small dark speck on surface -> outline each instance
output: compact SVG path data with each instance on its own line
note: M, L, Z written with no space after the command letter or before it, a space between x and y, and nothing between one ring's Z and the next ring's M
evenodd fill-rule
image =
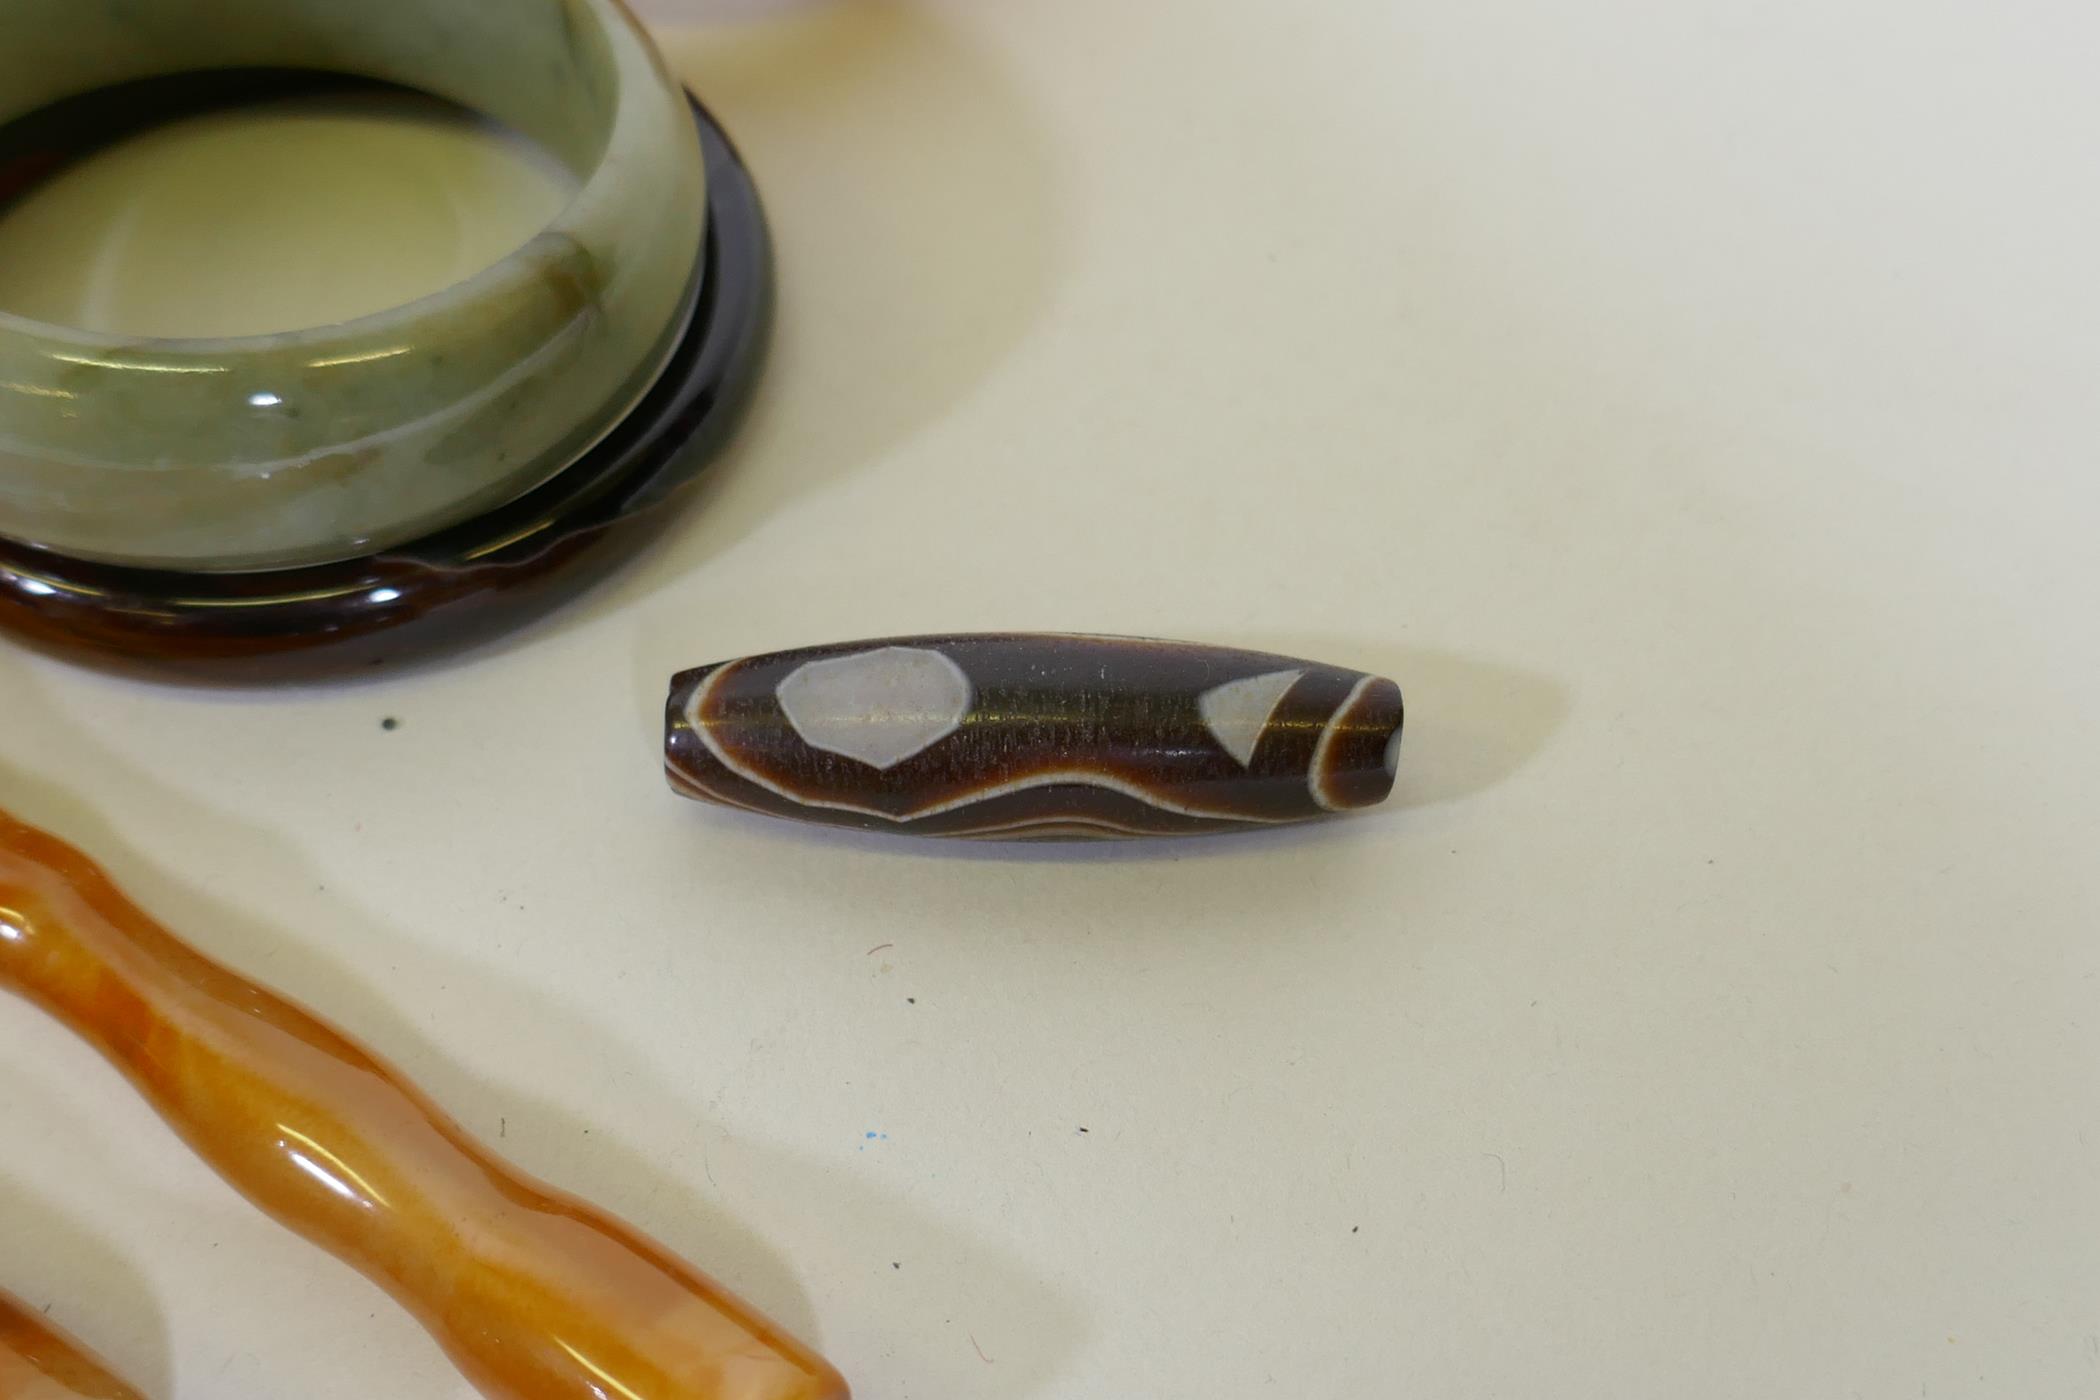
M507 1118L499 1117L499 1138L507 1138Z
M1076 1130L1081 1134L1086 1134L1090 1131L1087 1127L1081 1126Z
M42 1309L43 1314L48 1315L53 1304L47 1302Z
M893 1260L892 1266L894 1271L901 1269L901 1263Z
M380 723L382 730L390 732L396 730L399 726L400 722L397 717L387 716L382 719Z
M1356 1234L1360 1232L1360 1226L1353 1226L1351 1233Z
M916 997L907 997L906 999L908 1004L916 1004Z

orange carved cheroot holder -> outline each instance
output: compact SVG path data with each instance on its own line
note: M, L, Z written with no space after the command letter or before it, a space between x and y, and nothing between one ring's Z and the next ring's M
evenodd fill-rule
M21 994L76 1032L116 1066L194 1151L267 1214L370 1277L419 1320L474 1386L492 1400L847 1400L847 1385L830 1365L706 1275L620 1221L517 1170L484 1147L384 1061L296 1004L202 956L133 904L85 854L0 812L0 987ZM77 1346L0 1300L0 1400L138 1400Z
M115 1375L83 1345L8 1294L0 1290L0 1400L142 1400L137 1392Z

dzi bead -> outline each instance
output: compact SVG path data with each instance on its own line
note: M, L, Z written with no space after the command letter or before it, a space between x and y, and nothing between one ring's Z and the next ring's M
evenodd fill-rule
M673 677L667 707L666 769L673 788L687 796L771 815L912 834L1013 839L1174 835L1243 829L1375 805L1392 790L1403 717L1402 694L1391 680L1277 655L1166 641L1075 635L985 634L903 638L806 648L695 668Z

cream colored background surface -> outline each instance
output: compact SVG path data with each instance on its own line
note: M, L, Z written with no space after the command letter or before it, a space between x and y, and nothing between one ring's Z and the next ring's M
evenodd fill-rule
M365 1035L525 1166L635 1219L823 1345L871 1400L1119 1400L1123 1397L2075 1397L2100 1389L2100 1177L2094 484L2100 332L2092 18L2085 6L1785 3L839 4L710 30L690 0L655 0L671 51L757 164L782 242L782 325L762 407L743 445L664 545L540 628L452 663L286 694L166 688L0 655L0 785L9 804L83 842L196 942ZM810 833L681 804L656 778L659 688L675 666L809 640L980 626L1140 631L1297 651L1398 676L1413 713L1398 796L1382 814L1299 834L1106 850L948 849ZM0 1275L164 1397L456 1398L463 1389L425 1338L369 1285L263 1220L190 1159L103 1065L18 1003L0 1004Z

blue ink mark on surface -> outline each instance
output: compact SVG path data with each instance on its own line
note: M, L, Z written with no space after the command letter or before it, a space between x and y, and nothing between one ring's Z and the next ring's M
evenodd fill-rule
M866 1142L871 1141L887 1141L890 1136L886 1133L871 1130L864 1133L864 1142L857 1150L864 1151Z

